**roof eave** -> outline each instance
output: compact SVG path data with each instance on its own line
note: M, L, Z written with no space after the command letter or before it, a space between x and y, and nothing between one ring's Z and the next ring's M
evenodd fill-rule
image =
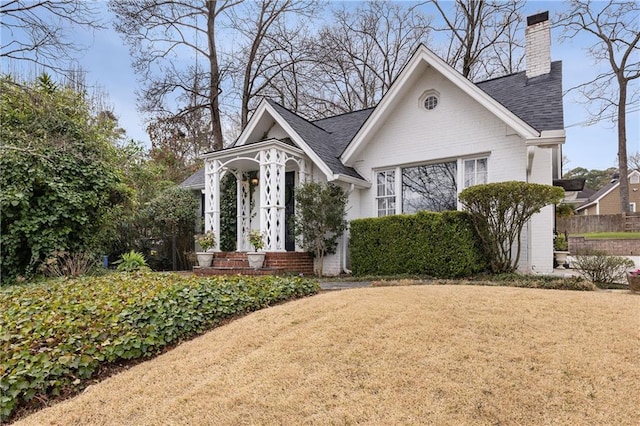
M363 188L369 188L372 186L371 182L361 179L343 174L333 174L331 178L328 179L329 182L335 181L339 181L355 185L356 187Z
M558 130L546 130L541 132L539 136L535 137L530 137L526 138L526 146L530 146L547 147L561 145L565 143L566 139L566 134L564 129L560 129Z
M264 149L270 146L274 146L284 151L294 154L301 155L305 154L304 150L299 149L277 139L269 139L249 144L240 145L222 150L216 151L201 155L203 159L220 159L239 155Z

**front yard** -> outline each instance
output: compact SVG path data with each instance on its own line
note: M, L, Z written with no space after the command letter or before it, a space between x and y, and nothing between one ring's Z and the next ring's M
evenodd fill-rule
M114 273L96 277L84 277L76 279L54 279L0 289L0 423L12 417L17 411L42 406L58 398L70 395L84 388L95 377L123 364L153 356L183 340L191 338L231 318L287 300L316 293L319 289L317 282L294 277L264 277L260 279L248 277L200 278L158 273L139 273L129 274Z
M232 424L527 424L634 425L640 417L640 380L640 314L640 297L626 292L582 292L501 287L453 286L444 285L355 289L332 292L255 312L181 345L160 356L88 388L84 393L19 421L19 425Z

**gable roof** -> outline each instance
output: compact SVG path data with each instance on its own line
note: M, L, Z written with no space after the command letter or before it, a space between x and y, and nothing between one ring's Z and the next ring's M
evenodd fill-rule
M564 143L564 133L562 104L561 63L556 61L551 73L539 77L527 78L524 72L476 84L470 81L421 43L401 72L370 116L341 155L341 160L348 165L369 136L393 109L395 98L401 95L403 88L415 72L419 72L423 65L431 67L484 107L501 120L528 142L555 144ZM532 106L522 105L530 102Z
M202 189L205 187L205 176L204 167L202 167L182 182L179 186L186 189L195 189L193 190Z
M608 194L618 187L620 183L619 179L612 179L612 180L590 196L584 203L577 207L576 206L576 211L582 210L588 207L597 203ZM636 170L633 170L628 173L628 180L632 175L636 174L640 175L640 171Z
M340 161L339 156L342 151L352 139L373 110L372 108L334 116L314 121L309 121L294 113L272 100L266 100L269 104L291 127L308 145L329 168L335 174L341 174L360 179L364 179L351 167L347 167Z

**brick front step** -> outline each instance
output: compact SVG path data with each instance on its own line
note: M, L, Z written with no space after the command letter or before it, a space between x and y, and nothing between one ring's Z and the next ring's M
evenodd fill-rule
M213 262L213 267L224 268L248 268L249 266L248 261L245 256L245 259L237 258L220 258L214 257Z
M285 273L313 275L313 258L309 253L301 252L267 252L265 258L264 268L257 270L249 268L246 253L242 252L216 252L214 258L214 262L211 268L206 268L194 267L194 273L201 275L233 275L237 274L250 275L267 275L272 274L277 275Z

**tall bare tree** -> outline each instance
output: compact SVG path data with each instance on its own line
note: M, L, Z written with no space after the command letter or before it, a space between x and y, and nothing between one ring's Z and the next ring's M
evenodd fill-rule
M222 91L224 71L220 66L216 39L219 21L224 12L242 2L242 0L199 0L166 1L160 0L109 0L109 6L116 16L115 27L129 45L134 67L145 83L140 91L141 107L144 111L161 116L170 114L178 116L196 109L206 109L210 117L212 140L210 149L219 149L223 148L223 139L219 96ZM166 106L182 99L183 103L176 111ZM183 60L190 57L194 62ZM191 102L195 95L197 102Z
M297 85L294 89L298 96L297 110L311 117L322 117L330 113L341 113L371 107L377 104L399 74L408 59L421 42L428 43L429 21L416 7L389 1L364 2L360 7L354 9L344 7L334 10L332 24L321 27L317 35L306 40L306 50L311 56L311 61L298 62L292 65L291 73L295 73Z
M444 49L439 52L448 63L459 71L467 78L471 80L494 77L498 75L517 71L523 60L523 42L521 36L522 18L520 12L524 5L522 1L510 0L506 1L490 0L456 0L453 6L442 1L436 0L431 0L442 20L441 25L435 26L433 30L448 33L449 39Z
M3 62L9 60L30 62L38 67L42 67L54 72L63 73L68 69L69 62L86 46L82 46L72 37L74 29L81 28L89 29L102 27L96 5L83 0L3 0L0 4L0 26L2 30L2 36L0 42L0 56Z
M240 81L241 103L241 128L245 127L248 121L250 110L250 102L264 91L269 85L272 80L290 66L298 59L287 53L286 46L292 43L295 38L300 36L300 27L296 28L293 22L310 16L316 10L317 0L264 0L246 2L230 11L231 24L243 46L240 52L234 54L235 72L235 78Z
M622 212L629 212L628 160L626 130L626 105L636 102L640 94L638 86L630 88L630 83L640 77L640 3L632 1L623 2L611 0L605 3L579 0L569 2L569 9L561 18L560 24L564 26L564 37L572 38L577 34L589 34L596 41L588 49L589 55L599 64L607 64L607 69L591 80L577 87L586 100L589 106L596 107L590 113L599 117L612 111L617 111L618 149L618 161L620 177L620 206Z

